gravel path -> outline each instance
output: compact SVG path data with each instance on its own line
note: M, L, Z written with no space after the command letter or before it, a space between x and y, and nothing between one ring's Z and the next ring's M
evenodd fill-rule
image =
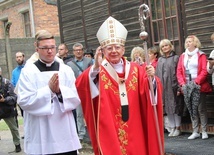
M15 148L14 144L13 146L12 136L10 132L10 130L6 130L4 131L0 131L0 155L9 155L7 154L14 155L26 155L23 151L23 144L24 140L22 139L21 138L21 143L22 151L18 153L16 153L14 152ZM78 154L81 155L93 155L93 152L92 154L90 147L91 149L91 146L87 146L87 148L83 150L83 151ZM20 136L23 136L23 126L19 126ZM88 144L84 144L82 145L86 145ZM2 119L1 121L3 121Z
M165 151L168 153L172 153L176 155L214 155L214 135L209 135L209 139L205 140L203 140L200 138L199 138L195 140L188 140L187 137L192 133L182 133L182 135L177 137L169 137L168 138L167 133L165 133ZM14 155L25 155L25 153L23 151L19 153L16 153L14 152L15 148L12 141L12 137L10 131L8 130L4 131L0 131L0 138L1 136L0 145L0 155L9 155L7 154ZM86 144L83 144L84 148L86 145L86 149L82 152L78 154L80 155L93 155L90 148L91 148L91 146ZM20 126L20 135L23 136L23 126ZM21 139L21 145L23 149L23 139Z

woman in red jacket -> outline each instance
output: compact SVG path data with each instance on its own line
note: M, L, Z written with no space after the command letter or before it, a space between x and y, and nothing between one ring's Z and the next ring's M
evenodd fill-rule
M212 90L210 85L207 80L207 75L208 73L206 67L207 62L205 53L199 50L201 46L201 44L199 40L196 36L193 35L186 37L185 44L186 51L180 56L177 69L177 78L183 92L185 102L189 111L192 123L193 133L187 138L190 139L195 139L200 137L199 128L199 117L201 121L202 137L202 139L207 139L208 137L206 130L207 124L207 120L206 99L206 93L211 91Z

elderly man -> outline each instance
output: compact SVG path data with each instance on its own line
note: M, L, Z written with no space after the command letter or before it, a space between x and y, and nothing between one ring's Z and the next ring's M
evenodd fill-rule
M86 69L93 64L92 59L90 58L84 57L84 49L82 44L80 43L76 43L73 45L73 49L74 59L68 62L67 65L71 67L73 71L76 78ZM78 133L79 138L81 142L89 142L90 140L87 133L87 128L86 128L83 116L82 108L81 105L79 105L74 112L74 115L76 111L76 117Z
M25 112L24 115L24 130L25 134L24 145L24 150L26 154L49 154L54 155L54 154L77 155L77 150L81 148L81 145L77 133L74 119L72 111L74 109L80 104L80 100L76 90L74 73L68 66L55 60L56 50L56 43L53 35L49 32L45 30L41 30L35 35L36 43L35 41L36 50L40 58L33 63L28 63L22 70L19 81L18 94L18 103Z
M154 76L154 68L150 65L146 66L145 70L137 64L128 62L123 56L125 52L125 44L127 33L126 28L118 21L112 17L109 17L100 27L97 33L97 37L101 46L97 48L95 56L95 62L93 66L83 72L77 79L76 84L81 101L85 118L94 150L95 155L131 155L163 155L163 120L161 92L161 84L158 78ZM157 105L153 107L151 101L150 96L151 90L155 92ZM156 85L157 89L153 90L149 88L148 76L151 76L151 78ZM156 107L157 115L153 114ZM159 117L157 120L155 116ZM102 57L104 54L104 60Z

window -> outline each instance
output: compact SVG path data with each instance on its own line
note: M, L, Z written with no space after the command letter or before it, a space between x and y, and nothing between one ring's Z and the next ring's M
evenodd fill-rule
M181 49L182 46L180 40L181 40L180 35L180 30L181 30L178 17L178 14L182 14L179 11L179 5L178 1L174 0L151 0L149 6L150 4L151 14L151 21L152 39L152 43L155 45L159 45L159 42L163 39L169 39L175 47L175 51L178 52L179 52L183 49Z
M25 37L31 37L31 27L30 20L29 11L27 12L21 13L23 14L23 18L24 26Z

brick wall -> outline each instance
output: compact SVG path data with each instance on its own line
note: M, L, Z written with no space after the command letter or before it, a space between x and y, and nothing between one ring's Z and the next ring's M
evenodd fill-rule
M33 9L34 15L35 31L41 30L42 29L46 29L50 31L53 35L58 36L59 36L59 32L58 13L57 6L51 5L46 4L44 0L33 0ZM23 17L22 13L20 13L20 11L28 9L29 10L30 9L29 5L29 1L25 1L17 4L16 3L12 5L8 8L3 10L0 10L0 18L1 20L7 17L9 22L13 22L12 23L10 30L10 38L24 38L25 36L24 30ZM3 39L4 37L3 23L4 22L0 21L0 39Z
M0 12L1 18L3 17L7 17L9 22L13 22L12 23L10 30L10 36L13 38L17 38L24 37L24 32L22 18L22 14L18 11L27 6L28 6L28 0L27 2L20 4L17 5L10 8L5 9ZM0 38L3 38L4 36L3 22L0 22Z
M57 7L53 5L49 5L44 2L44 0L34 0L33 2L34 16L36 31L40 30L41 29L46 29L51 32L54 36L59 36L59 27L58 12Z

